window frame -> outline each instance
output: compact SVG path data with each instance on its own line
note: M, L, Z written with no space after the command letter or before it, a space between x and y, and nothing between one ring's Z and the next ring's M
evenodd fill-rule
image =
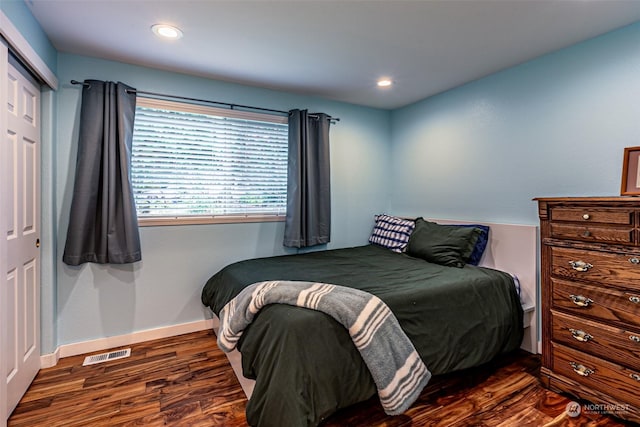
M216 215L178 215L156 216L138 216L138 223L139 227L156 226L166 226L212 224L239 223L284 222L286 218L286 205L284 212L275 214L238 214ZM190 113L212 115L216 116L277 123L288 124L288 117L270 114L216 107L212 106L138 96L136 102L136 107L162 109Z

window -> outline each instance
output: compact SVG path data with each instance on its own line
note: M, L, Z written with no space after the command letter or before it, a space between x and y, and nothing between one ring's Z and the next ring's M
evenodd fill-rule
M134 194L140 225L283 220L286 208L288 133L287 117L255 113L138 97L134 125L131 174Z

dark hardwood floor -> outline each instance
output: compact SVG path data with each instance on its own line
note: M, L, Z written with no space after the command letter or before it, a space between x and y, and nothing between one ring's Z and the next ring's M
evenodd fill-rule
M85 367L81 366L85 355L61 359L57 365L40 372L8 421L8 426L221 426L230 427L246 425L245 414L246 398L224 354L218 349L212 332L204 331L132 345L132 357ZM326 421L323 427L364 426L498 426L503 427L546 426L626 426L619 420L598 414L582 414L577 418L567 418L565 408L571 399L543 389L536 378L540 363L537 356L519 352L499 359L490 366L432 379L417 402L403 415L391 417L385 415L375 397L367 401L341 411Z

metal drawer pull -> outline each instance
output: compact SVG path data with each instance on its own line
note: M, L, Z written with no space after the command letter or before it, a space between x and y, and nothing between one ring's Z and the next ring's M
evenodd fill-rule
M585 213L585 214L582 215L582 217L584 220L588 220L590 219L590 215Z
M629 259L629 262L635 265L640 264L640 259L636 257L634 257Z
M630 373L630 378L634 379L632 380L639 381L640 383L640 375L633 373L631 375Z
M569 261L570 266L575 270L579 272L586 272L590 269L593 268L593 264L587 263L583 261Z
M640 343L640 337L635 335L631 335L630 337L629 335L629 339L632 341L636 343Z
M587 342L594 338L592 336L584 331L580 330L572 329L570 327L569 331L571 332L573 338L581 342Z
M570 295L569 297L575 305L582 307L588 307L590 304L594 302L594 301L589 298L586 297L581 295Z
M583 234L581 235L584 237L589 237L591 236L591 232L589 230L585 230Z
M572 368L577 374L582 376L587 377L592 374L595 373L595 370L591 369L588 368L583 365L579 364L575 362L569 362L569 363Z
M631 296L630 298L629 296L629 301L635 304L636 304L640 303L640 297L636 296Z

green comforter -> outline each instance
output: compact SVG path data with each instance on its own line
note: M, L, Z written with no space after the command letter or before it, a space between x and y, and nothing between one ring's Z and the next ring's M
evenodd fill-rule
M202 292L202 302L218 314L224 305L248 285L264 280L293 280L323 282L353 287L374 294L385 302L393 312L429 370L436 375L476 366L489 361L497 355L518 348L523 337L521 305L511 276L504 272L472 266L461 268L441 266L376 246L368 246L242 261L226 267L208 280ZM273 305L261 310L238 343L245 377L256 379L254 392L247 406L247 421L256 426L315 426L336 410L367 399L376 394L375 386L367 369L344 327L327 315L307 309L285 305Z

